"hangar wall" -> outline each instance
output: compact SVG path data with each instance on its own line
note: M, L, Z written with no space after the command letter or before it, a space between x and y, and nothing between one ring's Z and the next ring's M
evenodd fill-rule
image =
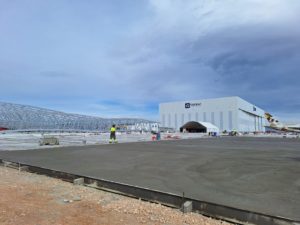
M264 131L264 110L238 97L224 97L226 98L207 99L176 102L162 103L159 105L160 121L162 127L170 127L179 130L181 126L190 121L205 122L209 122L218 127L221 131L225 130L230 131L235 130L243 132Z

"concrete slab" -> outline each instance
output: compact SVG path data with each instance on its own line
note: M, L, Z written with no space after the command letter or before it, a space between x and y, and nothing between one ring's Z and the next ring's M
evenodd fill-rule
M78 179L74 179L73 182L74 185L84 185L84 178L76 178Z
M180 195L184 192L186 197L221 204L237 208L284 217L300 221L300 139L224 137L220 138L194 139L170 141L129 143L106 145L87 146L21 151L0 151L0 158L4 159L66 172L124 183Z
M182 210L184 213L188 213L192 212L193 208L192 205L192 201L188 201L184 202L184 203L182 207Z

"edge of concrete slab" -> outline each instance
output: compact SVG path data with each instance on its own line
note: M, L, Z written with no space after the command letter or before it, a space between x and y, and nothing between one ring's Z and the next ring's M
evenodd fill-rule
M162 204L168 206L180 209L186 201L191 201L193 206L192 208L193 212L199 213L206 216L227 221L234 223L243 224L272 225L300 225L300 221L296 221L292 219L273 215L268 215L263 213L250 211L214 203L184 197L184 193L180 196L173 194L131 185L116 182L92 177L83 176L36 166L26 164L19 162L12 162L4 159L0 159L0 166L7 166L11 168L22 170L19 168L26 168L26 172L30 172L45 175L65 181L73 183L75 179L80 178L84 180L83 184L87 186L123 195L148 201Z

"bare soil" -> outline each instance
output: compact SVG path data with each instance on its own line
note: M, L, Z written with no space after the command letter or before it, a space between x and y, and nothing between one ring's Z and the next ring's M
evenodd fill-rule
M170 208L157 204L142 201L106 192L83 186L76 186L70 183L40 175L24 172L20 172L14 169L4 167L0 167L0 225L13 225L17 224L32 225L96 225L122 225L126 224L135 225L141 224L170 225L186 225L190 224L205 225L212 225L229 224L225 222L208 218L198 214L192 213L184 214L178 210Z

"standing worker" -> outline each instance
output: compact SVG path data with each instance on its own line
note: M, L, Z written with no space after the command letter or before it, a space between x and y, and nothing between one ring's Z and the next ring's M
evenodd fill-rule
M116 136L116 126L113 124L110 130L110 139L109 143L117 143Z

